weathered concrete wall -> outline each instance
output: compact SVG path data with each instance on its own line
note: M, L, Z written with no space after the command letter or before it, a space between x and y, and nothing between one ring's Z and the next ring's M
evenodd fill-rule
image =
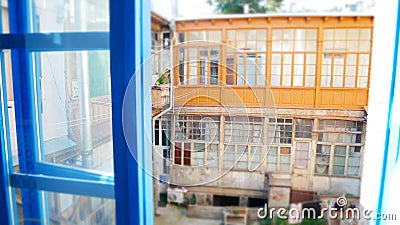
M230 171L220 178L218 172L218 168L209 168L205 167L195 168L172 165L170 171L170 181L172 184L183 185L187 185L187 186L203 184L206 182L206 186L218 187L233 188L255 190L265 190L264 181L263 182L264 173L260 172L238 171ZM208 181L213 181L211 182L207 182Z
M289 206L290 198L290 187L270 187L268 196L268 206L271 207L285 207Z
M188 216L190 217L199 218L210 219L214 219L223 220L223 216L224 208L226 207L207 206L193 205L189 205L188 208Z
M319 176L314 176L312 182L313 186L313 190L321 195L342 195L347 193L355 196L359 196L360 194L360 179L358 178L335 177Z
M223 220L223 213L225 209L225 207L210 206L190 205L188 207L188 216L190 217L208 219L212 219ZM258 208L247 208L247 213L248 221L258 221L257 212Z
M217 182L211 182L210 184L210 181L217 181L218 177L219 177L218 168L202 167L188 167L175 165L171 165L170 170L170 176L169 178L171 183L173 184L185 186L191 186L195 185L206 184L211 186L215 186Z
M263 180L264 174L260 172L251 172L253 173L246 171L230 171L224 176L220 179L220 187L239 188L243 189L258 190L264 190L265 188L263 182Z

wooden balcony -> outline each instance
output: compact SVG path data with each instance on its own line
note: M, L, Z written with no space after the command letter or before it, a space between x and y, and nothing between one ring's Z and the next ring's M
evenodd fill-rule
M308 108L331 109L343 109L362 110L368 103L368 88L322 88L296 87L274 87L269 90L265 87L231 86L192 86L186 85L175 87L174 100L175 106L228 106L263 107L267 107L274 104L278 107L287 108Z

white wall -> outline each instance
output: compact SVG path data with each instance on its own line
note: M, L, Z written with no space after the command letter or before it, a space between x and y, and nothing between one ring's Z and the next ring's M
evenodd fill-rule
M43 122L43 136L45 141L48 140L55 139L67 136L66 100L67 102L66 91L66 69L64 52L52 52L50 53L42 53L40 58L41 62L42 90L42 94L43 112L42 116ZM37 13L39 17L39 27L41 32L61 32L64 28L65 19L64 9L66 6L63 0L53 0L49 1L45 0L37 0Z
M389 94L393 63L393 59L395 39L395 33L397 14L397 6L398 2L393 0L387 1L376 1L376 6L374 36L372 54L371 81L369 97L368 120L364 158L363 177L361 185L361 197L360 201L364 208L371 210L375 210L379 194L380 180L382 169L383 151L384 151L389 99Z

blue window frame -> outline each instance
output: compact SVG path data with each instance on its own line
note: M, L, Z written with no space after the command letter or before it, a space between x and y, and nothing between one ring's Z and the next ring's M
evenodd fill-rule
M150 54L150 2L145 0L124 0L116 2L109 1L109 31L89 31L72 30L73 32L40 33L41 30L48 31L47 27L41 29L36 14L36 1L24 0L20 1L8 1L10 34L0 34L0 46L2 50L11 49L16 123L18 150L19 172L13 171L10 143L10 130L7 109L7 96L6 87L4 53L0 52L2 74L0 96L0 110L2 126L0 130L1 151L0 158L2 162L0 170L0 205L6 206L6 210L0 210L0 224L17 224L22 215L17 215L15 189L22 189L23 218L35 218L35 220L25 220L23 224L50 224L48 192L50 192L110 199L115 199L116 220L117 224L153 224L153 211L151 165L151 137L146 136L145 127L151 127L151 102L146 103L145 98L151 87L151 76L147 76L143 67L136 77L134 73ZM112 135L114 170L114 175L45 162L42 117L42 89L40 79L40 53L55 52L67 53L79 51L99 51L97 50L109 51L110 59L112 114ZM123 119L129 129L124 131Z

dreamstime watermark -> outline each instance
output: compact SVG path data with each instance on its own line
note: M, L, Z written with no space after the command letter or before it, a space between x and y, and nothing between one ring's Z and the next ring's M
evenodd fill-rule
M334 206L326 208L321 208L320 211L314 208L309 207L305 208L299 207L291 207L290 209L284 208L268 208L268 204L265 204L263 208L259 208L257 212L258 218L263 219L269 218L270 219L277 218L285 220L293 220L295 221L301 219L322 219L324 218L332 220L336 219L345 220L381 220L392 221L397 220L398 216L396 213L377 213L372 210L365 209L361 209L354 207L347 207L348 203L346 197L338 197Z

